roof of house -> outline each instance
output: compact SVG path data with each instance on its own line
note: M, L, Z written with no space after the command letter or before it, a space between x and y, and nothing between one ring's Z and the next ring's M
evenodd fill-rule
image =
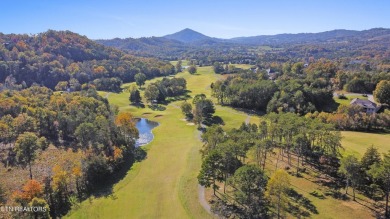
M355 98L349 103L355 105L359 105L365 108L376 108L377 106L377 105L369 100L364 100L357 98Z

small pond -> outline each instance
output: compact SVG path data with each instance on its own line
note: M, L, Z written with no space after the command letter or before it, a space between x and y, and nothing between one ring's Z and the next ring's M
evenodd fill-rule
M159 123L145 119L146 118L139 118L141 119L137 119L136 126L139 132L139 137L136 141L136 147L142 146L147 144L153 140L154 136L152 132L152 129L159 125Z

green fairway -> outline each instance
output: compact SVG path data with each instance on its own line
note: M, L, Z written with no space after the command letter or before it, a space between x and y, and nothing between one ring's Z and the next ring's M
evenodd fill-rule
M379 152L384 153L388 152L390 149L390 134L367 133L361 132L343 131L342 134L343 138L342 141L342 145L345 149L345 154L353 154L359 157L361 157L369 146L373 145L379 149Z
M182 176L186 174L190 165L188 162L193 161L189 155L193 155L193 150L197 153L201 145L200 141L196 140L197 132L193 126L188 126L185 122L180 120L182 116L179 109L173 105L167 107L163 117L153 118L155 114L142 115L160 122L160 126L154 129L155 138L151 144L147 146L148 150L147 159L137 164L130 170L125 178L115 186L114 194L110 197L99 198L83 202L80 209L71 214L71 218L127 218L131 215L131 218L179 218L188 217L191 215L197 218L203 218L207 217L207 213L193 202L186 200L191 197L181 197L181 193L186 193L189 188L185 185L180 185ZM197 172L197 168L190 167L193 172ZM182 201L192 206L183 206ZM186 183L194 184L191 181ZM197 211L190 211L194 208ZM180 135L171 133L180 133ZM194 185L196 189L196 181Z
M99 94L108 98L110 103L119 106L119 110L132 112L136 117L144 117L159 122L160 126L154 129L155 138L147 147L147 159L135 164L121 181L115 185L113 194L107 197L93 198L83 202L79 208L73 210L67 217L71 218L208 218L212 217L200 206L197 178L201 163L199 150L202 146L199 133L194 125L189 124L184 120L180 110L181 101L172 102L162 111L154 111L147 106L143 108L138 108L130 105L128 92L116 93L99 92ZM324 200L313 197L309 193L322 188L308 179L292 177L292 184L295 189L313 202L320 214L311 215L315 218L333 218L341 215L345 218L359 218L359 215L370 218L370 212L363 206L349 201L347 202L330 198ZM342 132L343 137L342 144L345 149L344 154L356 154L360 156L364 153L365 149L372 144L380 149L380 152L386 152L389 148L390 134L377 134L354 132ZM203 93L210 97L211 93L210 84L224 76L214 74L211 67L198 67L198 74L192 75L185 71L175 76L187 79L187 88L191 97L199 93ZM216 115L221 117L225 124L224 129L226 130L239 127L243 121L259 124L260 118L256 116L249 116L245 113L228 107L216 105ZM147 82L144 86L162 78L158 78ZM124 85L123 87L133 86L134 82Z
M79 208L73 210L67 217L71 218L190 218L206 218L211 217L199 203L198 186L196 177L200 168L201 160L199 151L202 145L196 127L184 121L179 107L182 102L174 102L168 105L164 111L154 111L147 107L143 108L137 108L130 105L127 92L113 93L100 92L100 95L108 98L110 103L119 106L120 110L131 111L135 116L144 117L161 123L153 131L155 138L147 147L147 159L134 165L128 172L125 178L115 185L113 194L107 197L99 198L92 198L82 203ZM199 93L205 93L209 98L211 94L210 84L221 76L214 74L211 67L200 67L197 74L191 75L186 71L175 76L186 78L187 82L187 88L192 96ZM258 119L248 116L244 113L227 107L217 106L216 114L224 120L226 129L239 126L242 122L247 121L258 123ZM146 84L150 83L159 79L154 79ZM123 86L130 86L133 84L126 84Z

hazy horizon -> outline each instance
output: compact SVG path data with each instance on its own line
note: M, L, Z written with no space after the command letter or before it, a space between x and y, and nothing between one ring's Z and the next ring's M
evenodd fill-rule
M34 34L44 32L49 29L58 30L69 30L86 36L92 39L133 38L160 36L174 33L186 28L191 29L211 37L226 39L245 36L271 35L289 33L315 33L329 31L337 29L356 30L360 31L375 28L389 28L387 21L390 20L390 14L386 12L390 7L390 2L382 0L373 2L366 0L357 2L349 0L341 2L333 0L327 1L318 1L300 0L294 1L278 0L270 2L265 2L250 0L244 2L234 1L222 1L218 0L210 2L204 0L196 1L172 1L168 2L150 1L128 1L120 0L107 2L103 1L92 1L88 0L79 2L72 0L64 2L54 2L46 0L39 1L7 0L2 2L2 6L5 10L0 14L0 32L7 34L11 33L20 34Z

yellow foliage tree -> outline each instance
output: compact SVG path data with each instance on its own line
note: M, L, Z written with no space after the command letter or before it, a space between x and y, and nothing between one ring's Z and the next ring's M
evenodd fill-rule
M282 218L282 217L285 213L285 211L287 207L288 200L287 199L287 192L289 188L290 182L288 177L288 173L286 171L279 169L272 176L268 182L267 187L266 195L269 199L272 205L276 208L277 212L277 218Z

